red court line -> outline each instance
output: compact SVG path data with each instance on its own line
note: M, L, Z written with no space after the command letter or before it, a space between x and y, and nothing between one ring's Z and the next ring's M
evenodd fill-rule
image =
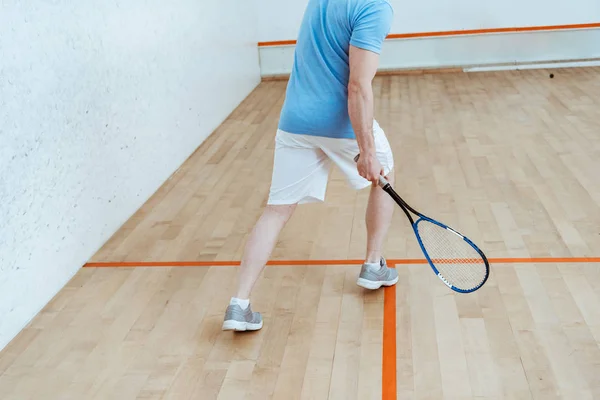
M397 355L396 346L396 286L386 287L384 293L383 329L382 360L382 400L395 400L397 397L397 376L396 359Z
M224 266L239 266L241 261L179 261L145 262L88 262L82 267L87 268L149 267L201 267ZM520 258L490 258L488 261L492 264L527 263L600 263L600 257L524 257ZM271 260L266 264L272 266L292 266L297 265L308 266L331 265L360 265L365 261L360 259L348 260L339 259L335 260ZM389 264L405 265L408 264L427 264L426 259L387 259Z
M600 22L598 23L570 24L520 27L495 28L483 29L454 30L448 31L418 32L412 33L392 34L388 35L386 39L399 39L414 38L437 37L450 36L473 35L520 32L549 31L561 30L586 29L600 28ZM295 45L297 40L283 40L281 41L273 41L259 42L257 46L261 47Z

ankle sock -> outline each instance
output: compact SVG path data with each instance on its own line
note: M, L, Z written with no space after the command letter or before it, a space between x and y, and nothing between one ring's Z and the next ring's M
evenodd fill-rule
M375 272L380 270L383 267L380 262L371 263L365 262L366 267L370 270Z
M248 308L249 304L249 299L241 299L233 297L232 296L230 303L230 305L238 305L244 310Z

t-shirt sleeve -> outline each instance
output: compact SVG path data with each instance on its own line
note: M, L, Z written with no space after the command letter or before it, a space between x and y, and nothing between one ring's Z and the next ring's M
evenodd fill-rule
M355 19L350 44L356 47L371 51L379 54L384 40L390 31L393 18L393 10L390 4L385 1L375 1L362 9Z

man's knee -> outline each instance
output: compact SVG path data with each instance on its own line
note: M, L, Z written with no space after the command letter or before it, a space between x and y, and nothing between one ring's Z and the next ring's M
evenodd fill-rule
M289 220L297 206L297 204L290 204L280 205L268 204L265 209L264 212L284 221Z

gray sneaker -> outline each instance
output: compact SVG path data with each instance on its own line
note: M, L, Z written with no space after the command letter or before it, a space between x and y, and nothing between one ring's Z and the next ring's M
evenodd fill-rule
M383 286L392 286L398 282L398 274L396 269L387 267L385 259L381 258L380 262L381 268L377 271L373 271L364 264L363 264L357 283L358 285L367 289L377 289Z
M222 330L247 331L252 331L261 329L263 324L261 313L256 312L252 312L250 304L244 311L238 304L228 306L225 315Z

